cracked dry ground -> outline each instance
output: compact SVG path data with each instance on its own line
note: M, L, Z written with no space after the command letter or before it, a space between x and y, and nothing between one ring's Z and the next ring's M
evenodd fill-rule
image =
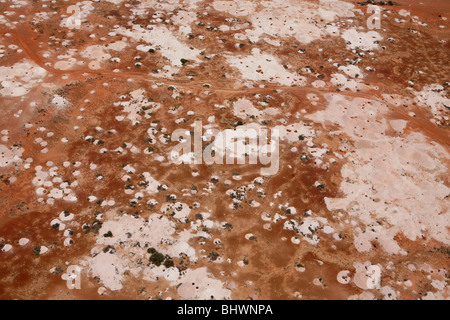
M377 2L381 28L367 29L369 3L332 0L302 1L231 1L171 0L45 1L0 1L0 130L0 299L448 299L449 235L449 65L448 0ZM201 121L204 129L222 130L255 126L280 131L279 171L272 175L261 175L262 164L172 164L169 154L178 142L170 139L176 128L194 133L194 121ZM80 266L80 289L67 289L66 272L69 266ZM79 28L73 27L69 4L78 7Z

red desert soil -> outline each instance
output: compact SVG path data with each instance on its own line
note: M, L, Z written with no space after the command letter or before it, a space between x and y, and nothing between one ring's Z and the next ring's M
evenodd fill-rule
M3 1L0 5L0 135L0 299L448 299L450 292L448 286L449 232L449 118L450 4L446 0L377 2L381 12L381 29L367 29L367 3L346 0L294 1L115 1ZM173 164L168 157L177 142L170 139L173 131L182 128L193 135L195 121L202 121L203 131L247 128L251 125L280 130L278 171L271 175L261 175L263 164ZM79 276L81 289L68 289L64 276L70 265L82 267ZM70 29L66 23L68 5L80 7L80 28ZM381 271L378 277L371 273L374 267Z

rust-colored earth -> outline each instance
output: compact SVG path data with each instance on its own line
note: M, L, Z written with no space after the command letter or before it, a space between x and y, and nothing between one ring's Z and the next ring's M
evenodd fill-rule
M0 7L0 162L0 299L449 299L448 280L450 235L449 176L450 41L449 24L450 3L444 0L422 1L352 1L346 0L214 1L188 0L27 1L1 1ZM204 136L210 128L222 132L253 126L279 132L279 169L271 174L262 174L263 163L227 164L174 164L170 159L172 149L179 143L171 133L180 128L194 136L196 120L202 122ZM68 280L70 266L80 267L75 280ZM373 17L379 18L379 27L368 28ZM203 137L203 150L212 142Z

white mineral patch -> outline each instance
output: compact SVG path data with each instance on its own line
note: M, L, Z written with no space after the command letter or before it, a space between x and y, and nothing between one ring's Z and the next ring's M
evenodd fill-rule
M383 300L397 300L400 294L393 289L393 288L389 286L385 286L381 288L379 292L383 295Z
M353 280L356 286L360 288L365 290L369 289L373 289L377 287L379 282L381 278L381 270L379 274L375 271L377 267L380 270L378 265L374 266L368 261L364 263L354 262L353 264L355 268L355 274Z
M438 290L440 291L444 290L447 286L447 284L445 282L437 280L438 279L434 279L433 281L432 279L431 286L432 286Z
M252 102L246 99L238 99L237 101L233 103L233 112L235 116L241 118L241 119L245 119L248 117L256 117L260 116L263 112L258 109L254 106Z
M256 43L263 35L269 35L277 40L282 37L294 37L297 41L307 44L315 40L321 39L325 34L330 33L336 36L339 32L337 29L331 30L327 24L339 16L342 17L353 17L353 5L342 1L321 1L317 4L306 2L302 2L300 7L297 3L278 0L274 1L263 1L259 3L263 9L250 14L248 7L240 12L244 15L249 15L249 19L252 24L252 29L247 29L246 34L249 40ZM249 5L255 5L251 2L231 1L226 1L227 5L231 10L230 14L239 15L233 9L238 6ZM274 41L273 45L277 46L279 42ZM271 44L270 38L267 42Z
M135 8L131 9L132 13L138 15L142 15L143 18L147 12L148 14L148 8L150 7L157 12L160 11L172 11L180 7L180 2L177 0L162 1L148 0L141 0L139 4ZM183 7L187 9L193 9L197 8L197 2L202 0L183 0Z
M390 120L389 123L392 128L397 132L399 133L403 133L403 131L406 127L408 123L406 120Z
M73 219L74 218L74 214L73 213L69 213L61 212L59 216L59 220L60 219L63 221L69 221Z
M355 148L352 154L348 154L349 163L343 166L341 172L344 179L340 187L345 196L341 198L325 198L325 202L329 210L346 210L350 216L359 220L368 227L355 229L355 245L358 250L364 252L372 250L371 242L377 240L385 251L392 254L407 254L394 239L395 235L400 232L413 241L426 235L446 244L450 243L447 230L450 219L446 198L449 194L450 190L439 177L447 172L444 162L450 156L444 148L435 143L430 143L426 137L419 133L412 133L404 137L393 137L385 136L382 140L383 133L391 127L383 115L390 111L384 104L359 98L351 99L335 94L327 94L328 108L324 111L319 111L306 118L323 123L327 121L339 125L344 133L350 136L354 141ZM376 221L386 221L380 224ZM386 185L392 186L386 189Z
M353 78L362 78L364 77L364 73L362 72L358 66L354 65L349 65L345 66L340 66L338 69L342 71L349 76Z
M181 222L185 222L190 213L191 210L187 204L179 202L174 202L176 203L167 203L162 205L161 208L161 212L168 214L176 219L180 220Z
M127 47L128 45L128 43L124 41L117 41L108 44L104 46L104 49L112 50L117 51L121 51Z
M404 9L402 9L399 11L399 15L405 17L410 15L410 12Z
M359 49L365 51L369 51L377 49L379 48L378 42L384 38L376 31L358 32L355 27L347 30L342 33L342 38L346 41L348 49Z
M326 83L324 81L320 80L317 80L313 82L312 85L315 88L322 88L326 86Z
M172 65L164 65L161 69L160 68L158 73L155 73L151 75L156 78L160 78L173 79L175 74L176 75L179 72L180 68L171 66Z
M77 8L78 7L79 11L79 15L78 16L74 15L81 21L79 22L83 22L89 15L94 9L93 2L91 1L83 1L76 3ZM61 20L60 27L65 28L71 28L74 23L73 18L72 16L73 12L71 13L67 13L65 17ZM82 24L80 24L81 28ZM68 20L71 19L70 21Z
M146 97L144 89L138 89L130 92L131 100L127 101L119 101L115 103L116 106L120 106L123 112L127 113L126 118L131 121L133 125L139 124L143 118L150 119L150 113L154 112L160 108L160 104L151 101ZM122 121L123 117L121 118L116 117L116 120Z
M126 266L128 265L126 260L121 260L117 255L103 252L101 252L94 257L95 258L90 259L90 272L95 276L99 277L104 286L111 290L118 290L122 289L122 281L124 277L124 272L130 268Z
M220 280L214 279L213 275L208 272L206 267L195 269L188 269L178 282L172 285L181 284L177 289L177 293L181 298L185 299L210 300L212 297L218 300L231 299L231 290L227 289Z
M23 246L29 243L30 240L26 238L22 238L18 241L19 245Z
M41 255L47 253L49 249L45 246L41 246L40 249L40 250L39 254Z
M248 1L214 1L213 6L214 9L218 11L225 12L226 12L235 16L246 16L253 12L256 8L256 4L252 2Z
M144 172L143 175L147 183L145 190L147 192L150 194L154 194L158 192L158 187L160 184L160 182L153 178L150 173L146 172Z
M301 264L296 264L295 267L296 271L301 272L305 272L306 270L306 268Z
M0 167L4 167L21 163L22 161L21 157L24 151L25 150L21 147L14 147L8 148L7 146L0 144Z
M322 225L326 225L328 222L326 218L319 217L315 218L311 217L307 217L302 220L302 224L299 224L298 221L293 219L285 221L283 228L287 230L294 230L299 234L303 236L303 239L312 245L317 245L320 241L319 236L315 233Z
M238 69L241 73L244 79L256 81L266 81L272 83L277 83L288 86L303 86L307 83L305 77L291 73L282 66L275 57L261 52L257 47L252 50L252 55L240 57L238 56L228 56L227 60L230 65Z
M52 100L52 104L60 108L67 106L69 103L69 101L63 97L58 95L54 95Z
M103 62L108 60L112 57L109 53L105 52L105 48L101 45L93 45L85 48L81 53L82 57L90 60L89 64L88 62L88 67L93 70L97 70L101 68L102 61Z
M42 82L47 73L46 70L38 66L33 65L30 61L25 60L22 62L18 62L11 66L0 66L0 85L1 83L0 95L16 97L25 95L35 86Z
M8 244L5 244L1 250L1 251L6 252L10 251L12 249L12 245Z
M187 255L192 262L197 260L195 249L188 244L189 239L200 236L209 237L207 233L201 231L194 234L188 230L175 234L175 223L169 220L165 216L154 214L149 217L147 221L142 218L137 218L127 215L117 217L113 220L106 220L99 231L99 235L97 241L98 246L93 249L93 253L100 252L89 260L92 274L99 277L106 288L113 290L120 290L122 287L123 274L126 270L130 270L132 274L137 275L140 271L144 272L144 278L148 280L154 280L158 277L164 277L170 281L175 281L179 278L174 269L170 268L166 269L162 266L142 269L145 265L140 266L130 260L129 255L132 251L134 257L148 260L150 255L147 252L145 248L153 247L159 252L166 254L172 257L177 257L183 254ZM108 245L115 248L122 247L127 250L114 253L105 253L101 250ZM103 236L110 232L113 236L107 237ZM136 247L136 243L141 244ZM190 210L187 206L186 210Z
M138 46L137 50L147 51L151 48L158 49L162 56L168 59L173 66L179 67L183 66L182 59L187 60L192 63L196 63L200 62L199 55L202 51L191 47L183 43L169 30L164 26L154 25L147 29L144 29L138 25L134 25L131 30L120 27L115 30L118 34L121 34L137 41L142 41L152 45L150 46Z
M349 270L343 270L339 272L337 276L337 281L342 284L346 284L350 283L351 279L350 272Z
M60 60L54 63L54 67L55 69L64 70L68 70L74 67L78 64L82 64L84 62L80 62L72 56L77 53L76 52L75 50L71 49L69 49L67 54L58 56L56 57Z
M187 35L191 33L192 31L190 25L197 20L197 15L195 12L191 11L179 11L173 18L172 16L172 20L174 24L179 26L179 32L183 35Z
M107 290L105 287L100 287L99 289L98 287L97 293L100 295L102 295L106 294Z
M339 89L343 90L358 91L356 90L361 89L365 86L360 84L357 80L353 79L349 79L345 76L342 74L335 73L333 74L330 83L338 87Z
M450 100L447 96L447 94L443 86L437 84L433 84L424 87L422 91L415 93L416 98L414 99L419 106L428 107L430 111L433 115L433 117L437 124L444 122L449 120L449 115L448 111L450 107Z

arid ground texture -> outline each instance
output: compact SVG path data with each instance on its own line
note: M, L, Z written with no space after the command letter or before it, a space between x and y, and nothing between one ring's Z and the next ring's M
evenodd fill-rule
M349 0L217 0L84 0L0 0L0 265L0 299L340 299L449 299L450 237L449 134L450 82L450 0L353 1ZM278 166L272 174L263 174L268 163L250 163L248 153L237 155L234 163L171 162L174 147L185 139L174 139L172 133L181 129L204 149L222 155L216 134L252 128L278 132ZM244 141L251 151L252 141Z

